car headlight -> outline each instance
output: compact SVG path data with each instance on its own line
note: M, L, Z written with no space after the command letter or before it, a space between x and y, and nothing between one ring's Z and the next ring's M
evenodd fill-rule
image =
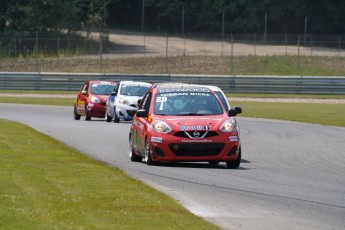
M100 103L100 102L99 98L92 96L91 98L91 102L96 104L99 103Z
M124 99L126 98L121 97L119 100L119 103L124 104L128 104L128 100Z
M163 121L155 120L153 123L153 130L159 133L167 133L171 131L172 130L171 127L164 122Z
M222 125L220 129L222 132L231 132L235 129L234 122L232 120L228 120L226 121L222 124Z

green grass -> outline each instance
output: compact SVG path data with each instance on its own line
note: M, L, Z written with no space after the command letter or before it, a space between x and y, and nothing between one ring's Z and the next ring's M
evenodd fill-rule
M23 94L46 94L63 95L76 95L77 92L75 91L67 91L49 90L1 90L0 88L0 93L6 93Z
M0 229L219 229L213 225L192 214L178 204L174 200L142 183L125 175L122 171L89 158L43 134L36 132L30 127L0 119L0 208Z
M33 104L50 105L69 106L73 106L75 99L76 98L49 98L29 97L0 97L0 103L6 103L25 104Z
M318 124L345 127L345 104L317 104L295 103L283 103L261 102L253 102L233 101L230 103L234 106L242 106L243 112L240 116L284 120Z

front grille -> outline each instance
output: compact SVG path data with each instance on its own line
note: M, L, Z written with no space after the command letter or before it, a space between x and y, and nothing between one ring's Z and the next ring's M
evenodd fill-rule
M222 143L172 143L168 145L170 149L175 155L180 156L215 156L219 154L226 144Z
M194 134L196 131L179 131L175 133L174 136L184 138L206 138L211 137L218 136L218 133L213 131L197 131L199 133L198 136L194 136L196 135Z

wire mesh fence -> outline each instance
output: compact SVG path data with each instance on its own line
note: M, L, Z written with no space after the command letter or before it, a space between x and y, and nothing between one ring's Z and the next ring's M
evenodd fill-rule
M321 36L311 35L305 36L286 34L268 34L264 36L257 34L229 34L221 36L217 34L191 34L180 36L164 34L148 34L113 31L105 33L96 32L92 33L81 32L77 34L51 33L30 33L18 32L14 35L0 34L0 71L7 71L14 72L18 71L33 72L74 72L119 73L152 73L195 74L215 74L236 75L240 74L259 75L311 75L337 75L344 76L345 72L344 62L345 58L345 39L336 35Z

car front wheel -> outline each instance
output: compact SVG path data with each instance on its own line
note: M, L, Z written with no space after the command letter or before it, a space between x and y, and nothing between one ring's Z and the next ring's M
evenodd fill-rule
M112 119L109 115L108 111L108 107L106 107L105 118L106 122L111 122Z
M81 116L77 113L76 105L74 105L74 119L76 120L80 120Z
M227 167L231 169L238 168L240 166L241 158L241 149L240 147L237 159L232 161L227 161L226 163Z
M145 161L147 165L153 165L153 161L151 157L150 150L150 145L148 140L146 137L145 144Z
M90 119L91 121L91 116L89 116L88 109L86 105L85 108L85 120L89 121Z
M118 117L116 112L116 108L114 108L114 121L115 123L119 123L120 122L120 118Z
M129 143L130 147L129 156L131 161L136 162L140 162L142 161L142 157L139 156L134 153L133 144L132 136L130 134Z

